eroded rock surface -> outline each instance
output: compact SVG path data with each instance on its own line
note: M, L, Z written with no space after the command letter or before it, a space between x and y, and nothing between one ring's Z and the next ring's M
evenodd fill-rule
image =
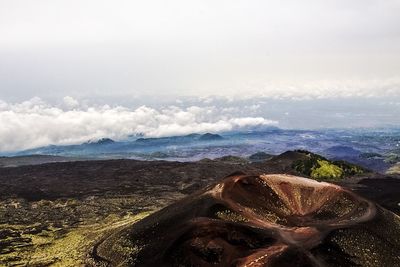
M400 266L400 220L398 216L353 193L335 185L289 175L271 175L251 176L239 174L230 177L152 215L114 236L109 246L105 246L95 251L97 258L111 265L150 266Z

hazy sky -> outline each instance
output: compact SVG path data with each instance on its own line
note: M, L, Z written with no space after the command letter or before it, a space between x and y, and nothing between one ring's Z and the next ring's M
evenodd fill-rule
M103 137L122 139L131 134L144 133L148 136L180 135L193 132L220 131L257 126L274 125L285 128L360 127L395 127L400 125L400 12L400 0L225 0L180 1L176 0L115 1L87 0L0 0L0 151L16 150L50 144L70 144Z
M184 95L205 95L216 94L225 95L260 94L269 96L293 94L297 96L306 95L380 95L383 89L387 95L400 95L400 0L308 0L196 1L178 0L114 1L89 0L77 1L49 0L0 0L0 99L11 101L27 100L32 97L48 98L104 96L136 96L145 94Z

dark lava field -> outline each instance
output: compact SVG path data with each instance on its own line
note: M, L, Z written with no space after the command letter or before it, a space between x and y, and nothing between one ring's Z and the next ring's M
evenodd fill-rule
M400 266L400 178L395 175L379 174L343 161L332 161L306 151L290 151L277 156L262 155L252 159L229 156L212 160L206 159L190 162L120 160L100 160L60 162L0 168L0 266Z

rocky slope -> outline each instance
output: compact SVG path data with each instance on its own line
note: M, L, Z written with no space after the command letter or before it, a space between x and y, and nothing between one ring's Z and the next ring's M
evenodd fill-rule
M114 266L345 266L400 266L400 260L400 218L394 214L355 194L338 186L295 176L281 175L269 175L253 176L238 174L229 177L218 183L179 202L149 216L131 227L127 228L114 238L111 246L102 246L96 252L97 258Z
M93 265L106 263L96 256L96 252L113 251L120 237L119 233L138 220L156 211L190 195L207 186L217 183L226 176L238 171L251 175L283 173L306 177L307 173L296 167L300 163L311 168L306 170L317 169L321 167L317 161L322 159L314 154L302 151L291 151L265 160L259 159L253 161L237 157L225 157L213 160L206 159L195 162L116 160L63 162L15 167L0 168L0 265L11 266L25 265L29 262L32 266L56 265L63 266L75 266L80 263ZM342 170L343 175L339 177L326 176L321 179L335 183L361 195L400 215L400 181L397 177L362 171L355 175L347 172L345 166L332 161L326 161ZM121 245L118 249L132 252L136 247Z

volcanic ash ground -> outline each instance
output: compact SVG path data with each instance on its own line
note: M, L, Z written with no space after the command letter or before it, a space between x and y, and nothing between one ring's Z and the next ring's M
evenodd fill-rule
M228 177L221 182L151 215L102 244L97 251L97 258L112 265L149 266L340 266L400 266L400 217L353 193L335 185L289 175L271 175L251 176L239 174Z

